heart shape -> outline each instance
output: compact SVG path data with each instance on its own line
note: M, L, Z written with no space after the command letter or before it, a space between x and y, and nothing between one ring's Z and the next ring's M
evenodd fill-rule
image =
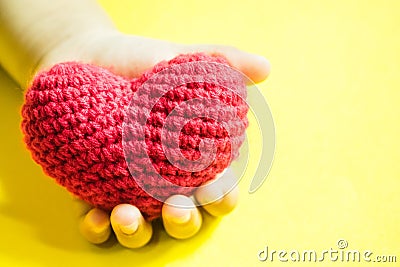
M191 195L196 188L213 179L226 168L238 155L240 146L244 140L247 121L246 87L242 76L230 67L224 57L199 54L179 55L172 60L161 62L138 78L129 80L101 67L74 62L60 63L38 74L27 91L22 109L22 128L26 144L36 162L41 165L45 173L50 176L72 193L95 207L109 211L118 204L127 203L137 206L148 221L160 217L163 200L174 194ZM213 157L202 157L209 152ZM200 169L195 166L204 163Z

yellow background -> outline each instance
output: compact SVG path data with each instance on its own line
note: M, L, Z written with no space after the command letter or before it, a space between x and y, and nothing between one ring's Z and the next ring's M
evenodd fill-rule
M270 262L258 262L257 253L267 245L272 249L324 250L337 247L336 242L341 238L348 240L349 249L370 250L376 255L397 255L397 264L342 264L346 266L398 266L400 259L400 125L400 1L373 0L369 1L342 0L274 1L253 0L241 1L226 0L202 1L120 1L102 0L102 4L115 21L119 28L125 32L185 43L220 43L232 45L268 57L273 66L270 78L259 86L269 103L276 123L277 147L274 164L266 182L255 194L249 195L247 191L256 164L253 160L241 184L241 198L237 209L225 218L213 220L206 216L204 228L200 234L187 241L175 241L158 229L152 243L143 249L129 250L111 243L100 247L89 244L80 237L68 193L42 174L41 169L33 163L21 140L19 109L22 103L22 94L4 72L0 71L0 227L0 266L270 266L287 266L292 263ZM258 154L255 132L254 125L249 131L250 148L254 156ZM326 260L322 263L292 264L296 266L343 266Z

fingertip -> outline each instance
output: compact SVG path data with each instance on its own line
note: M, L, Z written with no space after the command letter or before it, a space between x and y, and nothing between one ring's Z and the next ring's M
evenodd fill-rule
M263 56L256 54L250 53L237 49L229 49L224 55L226 56L231 65L240 71L250 79L252 83L259 83L267 79L271 71L271 66L270 61Z
M175 195L167 199L162 208L162 213L163 219L164 219L177 224L182 224L187 222L191 219L192 211L196 208L192 200L189 198L185 196L181 195Z
M110 222L108 214L105 211L95 208L89 211L82 219L80 225L80 231L83 236L90 242L95 244L99 244L103 243L108 240L111 233Z
M185 196L179 195L174 195L168 199L164 204L162 210L162 218L165 230L172 237L179 239L185 239L189 238L193 236L200 230L202 223L202 218L200 212L191 199Z
M176 224L183 224L188 222L191 218L191 213L192 210L187 209L173 208L169 207L171 208L167 208L163 209L163 219L164 219ZM166 206L168 205L163 205Z
M222 201L225 195L229 193L233 189L237 183L236 177L229 167L222 172L216 175L215 179L211 181L200 187L196 190L194 195L196 200L199 204L203 206L209 204L216 204Z
M113 208L110 218L112 224L114 225L118 225L118 226L121 230L123 232L127 234L131 234L135 232L137 230L139 222L141 215L140 211L135 206L128 204L121 204Z
M243 51L237 48L232 46L220 45L211 45L201 44L199 45L179 45L178 50L182 53L187 53L204 52L213 55L218 54L224 56L232 66L240 71L244 74L254 83L258 83L264 81L269 75L271 71L271 65L269 61L263 56Z
M270 61L266 58L262 56L253 54L253 62L249 62L248 68L247 73L248 71L248 75L252 79L254 83L259 83L267 79L271 72L271 65Z
M150 240L152 235L152 227L150 223L145 220L138 208L132 205L128 204L121 204L113 208L112 212L110 217L111 225L118 240L120 244L128 248L137 248L142 247L147 244Z
M228 193L224 195L222 199L216 202L213 202L202 206L209 214L216 217L223 216L231 212L237 206L239 195L239 191L237 186L233 188L232 188Z
M195 193L195 197L198 203L202 205L203 209L207 211L210 215L217 216L222 216L227 214L231 212L236 206L238 202L239 192L237 185L237 180L236 176L230 168L228 168L222 173L218 175L214 181L199 188Z
M200 187L196 190L194 195L196 200L199 204L203 206L212 203L216 203L220 202L224 195L222 184L218 181L214 181L210 183Z

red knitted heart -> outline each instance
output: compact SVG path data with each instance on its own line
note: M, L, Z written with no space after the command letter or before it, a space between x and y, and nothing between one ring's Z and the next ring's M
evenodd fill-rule
M197 187L214 178L216 174L222 172L238 154L248 122L246 116L248 108L245 102L246 88L242 78L237 72L229 68L225 59L218 56L209 56L202 54L180 55L167 62L161 62L145 73L139 79L128 80L100 67L73 62L57 64L47 71L39 73L26 93L25 100L22 110L22 129L25 135L24 139L35 161L42 166L44 172L53 178L75 195L96 207L109 210L121 203L128 203L138 206L147 220L152 220L160 216L163 201L173 194L191 195ZM197 163L202 157L202 145L204 140L212 140L214 156L202 169L191 166L182 167L182 160ZM236 114L232 114L226 109L215 106L215 101L232 108ZM168 119L183 126L179 128L165 126ZM204 111L218 114L210 117ZM173 148L173 144L178 144L178 149ZM188 115L189 111L197 116ZM213 101L205 103L204 99Z

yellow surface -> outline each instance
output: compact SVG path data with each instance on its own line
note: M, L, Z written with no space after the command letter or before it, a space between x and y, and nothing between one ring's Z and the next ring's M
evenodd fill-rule
M312 249L320 251L332 248L337 249L336 242L341 238L348 241L349 249L370 250L376 255L397 255L397 263L376 265L371 263L347 264L326 260L321 263L293 263L297 266L398 266L400 261L400 125L400 1L356 1L352 0L320 1L266 1L262 0L232 1L117 1L105 0L101 1L120 29L126 32L186 43L224 43L267 56L273 64L273 70L269 80L260 85L271 107L276 124L277 148L274 164L266 182L255 194L249 195L247 191L251 178L248 174L241 183L241 197L239 205L235 211L221 220L206 219L206 225L199 235L187 241L172 240L159 230L150 246L137 250L130 250L111 244L99 247L86 243L79 235L69 195L44 175L39 167L33 163L21 140L19 128L19 108L22 103L21 93L4 72L0 72L0 114L1 118L0 161L0 266L272 266L288 266L291 262L259 262L256 254L267 245L272 249L299 250ZM256 130L254 126L249 130L251 153L258 154L257 145L251 138ZM255 167L254 162L249 168L250 175Z

